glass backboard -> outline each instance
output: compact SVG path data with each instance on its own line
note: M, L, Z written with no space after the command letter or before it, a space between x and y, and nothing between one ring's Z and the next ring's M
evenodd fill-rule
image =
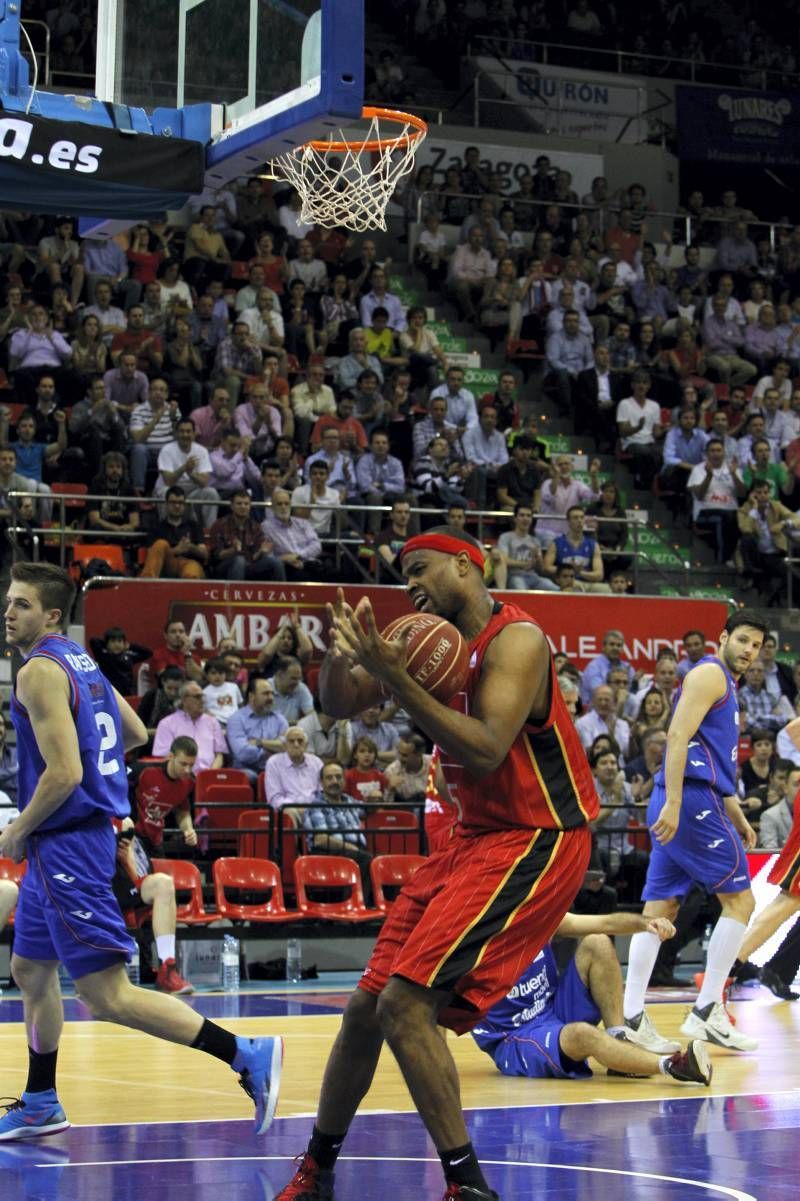
M213 139L206 149L210 181L222 182L247 171L279 151L325 134L343 122L360 116L364 89L363 0L98 0L97 94L100 99L151 110L207 103L216 104Z

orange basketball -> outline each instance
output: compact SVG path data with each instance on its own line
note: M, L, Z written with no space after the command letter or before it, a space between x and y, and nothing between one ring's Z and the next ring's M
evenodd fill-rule
M464 687L469 671L469 650L466 642L456 627L443 618L427 613L412 613L394 620L381 632L384 638L392 640L403 634L408 633L406 667L413 679L439 702L446 703Z

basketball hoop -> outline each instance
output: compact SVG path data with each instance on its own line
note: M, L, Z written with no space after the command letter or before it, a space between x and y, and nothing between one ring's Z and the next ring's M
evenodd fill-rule
M363 108L362 117L371 122L364 139L348 140L341 129L337 140L312 141L274 158L267 164L266 177L291 183L301 199L300 220L326 227L344 227L359 232L375 229L386 230L386 208L398 182L413 169L415 154L427 134L427 123L417 116L404 112L368 106ZM387 128L393 124L400 128L390 133Z

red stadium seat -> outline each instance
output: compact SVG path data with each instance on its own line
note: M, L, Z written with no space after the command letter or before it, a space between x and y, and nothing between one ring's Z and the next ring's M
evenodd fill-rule
M238 769L203 769L197 773L195 784L195 809L205 808L207 812L206 830L210 833L213 847L217 850L234 851L238 838L233 832L237 827L240 814L253 806L253 791L249 778L245 772ZM214 833L222 830L231 832L225 834Z
M412 854L386 854L377 856L370 862L370 871L376 908L385 913L393 902L394 897L387 898L384 890L386 886L399 890L426 860L424 856Z
M294 864L294 872L297 895L297 905L301 914L309 918L357 923L375 920L384 917L379 909L368 910L364 903L360 872L355 862L345 856L329 855L305 855L299 857ZM311 901L307 892L308 888L319 889L349 889L348 897L340 901Z
M219 915L215 913L209 915L204 906L201 875L196 865L187 861L152 858L153 872L162 872L172 877L175 886L177 905L177 920L188 925L202 925L219 920Z
M272 852L273 811L269 809L251 809L242 811L239 815L237 825L240 832L238 843L238 855L245 858L257 858L268 859Z
M284 922L303 917L298 913L292 913L285 908L279 867L270 860L258 858L223 858L214 861L213 870L216 908L220 916L228 919L264 923ZM245 903L229 900L225 889L268 894L267 899L256 902Z
M72 563L76 566L89 563L93 559L97 558L106 562L111 570L122 574L126 574L126 566L122 548L118 545L92 542L87 544L75 544L72 548Z
M410 853L412 847L416 850L419 846L419 822L416 813L400 809L379 809L368 812L364 825L367 837L367 847L373 855L401 854ZM415 831L413 836L409 831Z

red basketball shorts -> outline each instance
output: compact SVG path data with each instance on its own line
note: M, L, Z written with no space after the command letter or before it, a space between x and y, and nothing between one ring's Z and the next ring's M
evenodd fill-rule
M415 872L394 902L360 982L362 989L379 995L393 974L433 990L449 993L451 998L439 1015L439 1023L463 1034L503 997L555 931L582 884L590 856L591 840L587 826L568 831L511 829L474 835L459 834Z
M769 883L776 885L791 895L800 898L800 820L795 820L787 841L771 870L768 877Z

